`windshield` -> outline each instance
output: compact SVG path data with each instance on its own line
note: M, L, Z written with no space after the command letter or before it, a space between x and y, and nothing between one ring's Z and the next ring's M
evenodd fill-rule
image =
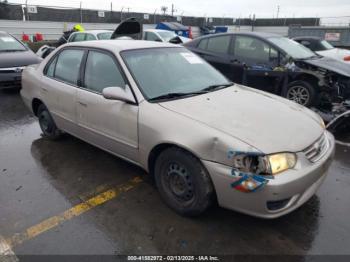
M114 32L103 32L105 33L101 33L97 34L97 38L100 40L107 40L111 39L112 33Z
M11 36L9 35L0 35L0 52L3 51L25 51L26 49L20 42Z
M269 38L269 40L284 51L290 56L295 59L304 59L316 56L316 54L307 48L293 40L283 37L271 37L273 38Z
M157 31L157 32L164 40L165 41L167 42L177 36L174 32L168 31Z
M138 84L142 92L147 99L151 99L171 93L181 93L188 94L201 91L203 89L213 85L227 84L228 80L220 73L201 58L184 48L151 48L153 49L133 50L124 51L121 54L123 58Z
M321 40L323 41L320 41L320 45L324 48L321 50L329 50L334 48L330 43L325 40Z

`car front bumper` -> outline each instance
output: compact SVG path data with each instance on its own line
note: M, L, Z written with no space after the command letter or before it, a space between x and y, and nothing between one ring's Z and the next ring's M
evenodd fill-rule
M254 192L247 193L239 191L230 186L234 179L231 173L232 167L209 161L203 161L212 179L216 192L218 200L220 206L258 217L269 219L276 218L291 212L302 205L313 196L324 180L333 159L335 148L334 137L327 131L324 132L328 142L328 147L321 159L314 163L310 162L305 156L303 152L297 153L298 157L298 162L295 168L274 176L274 179L269 181L265 186Z
M16 68L0 68L0 89L13 88L21 87L21 76L23 68L24 67L20 67Z

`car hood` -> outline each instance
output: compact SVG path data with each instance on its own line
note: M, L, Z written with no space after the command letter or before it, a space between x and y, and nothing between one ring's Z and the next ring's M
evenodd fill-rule
M349 63L349 61L344 61L344 57L350 56L350 50L342 49L338 48L334 48L332 49L321 51L317 51L316 53L320 55L333 58L341 61L345 63Z
M304 149L315 141L324 131L321 125L320 117L310 110L300 105L282 98L260 91L255 90L244 86L234 85L234 86L220 90L201 95L170 101L159 103L162 107L197 121L234 137L256 148L266 154L280 152L298 152Z
M113 33L111 37L111 39L114 39L127 36L127 37L131 37L133 39L138 40L142 39L142 24L135 18L130 18L121 22L117 27Z
M23 66L40 63L40 59L31 51L27 50L28 51L8 52L0 52L0 68L16 67Z
M309 59L301 60L304 62L312 65L315 66L326 69L333 72L340 74L344 76L350 77L350 66L345 63L343 63L335 59L327 57L322 57L320 58L313 59Z

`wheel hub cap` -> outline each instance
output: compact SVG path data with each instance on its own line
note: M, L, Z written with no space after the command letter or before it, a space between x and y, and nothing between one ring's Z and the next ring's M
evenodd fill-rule
M306 105L309 101L310 97L309 91L305 87L301 86L295 86L288 91L287 96L288 99L296 102L302 105Z
M170 163L167 173L167 177L169 188L173 195L179 199L182 200L187 201L192 199L193 197L193 186L190 177L186 168L178 164L174 163L172 163L171 165Z

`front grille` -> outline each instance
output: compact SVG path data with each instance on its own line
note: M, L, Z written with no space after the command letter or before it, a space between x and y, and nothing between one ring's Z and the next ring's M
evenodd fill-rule
M24 67L12 67L10 68L0 68L0 74L5 73L3 74L12 73L21 73L23 71Z
M314 163L318 161L326 152L329 146L329 144L326 136L324 132L321 137L317 139L314 143L309 146L304 150L303 151L305 155L308 160Z

